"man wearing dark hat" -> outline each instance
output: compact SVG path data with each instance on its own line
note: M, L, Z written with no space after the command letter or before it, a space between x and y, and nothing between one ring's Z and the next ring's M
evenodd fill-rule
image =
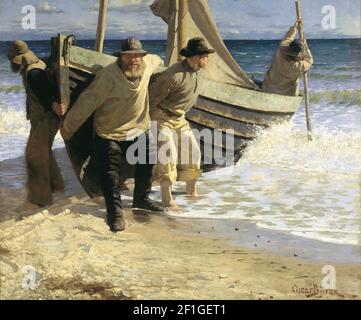
M52 192L64 190L64 183L51 149L54 138L59 128L59 119L52 111L57 105L57 90L49 78L46 71L46 64L41 60L30 50L25 42L17 39L9 48L7 56L10 62L12 71L21 73L26 93L26 115L31 124L31 129L25 152L25 156L27 168L27 199L24 205L19 208L18 211L36 209L48 205L52 203Z
M198 37L189 40L187 47L181 50L180 53L185 59L176 63L168 69L156 77L155 81L149 86L150 97L151 119L157 121L158 151L158 159L156 167L154 179L160 182L161 188L163 206L176 210L179 209L173 200L172 195L172 187L177 180L186 181L186 186L187 194L197 198L196 181L201 175L200 165L201 157L199 146L190 127L188 122L185 118L186 113L193 107L197 100L199 93L200 81L200 70L206 68L208 62L209 54L214 53L213 49L208 48L204 39Z
M282 95L295 96L299 95L299 77L305 72L309 70L313 63L313 58L310 50L306 42L302 42L294 39L297 33L297 28L302 21L297 21L294 26L291 27L273 57L272 65L268 71L262 88L264 92L280 94Z
M149 162L149 132L150 124L148 90L149 81L156 68L163 64L162 59L155 55L149 55L143 49L140 41L131 37L122 42L122 48L117 61L100 70L91 84L80 96L71 109L66 115L61 132L64 139L69 139L94 112L94 124L96 133L95 142L95 156L100 166L100 182L107 209L107 223L113 232L122 231L125 227L124 213L122 207L120 189L121 161L124 156L128 162L126 155L129 148L141 139L146 142L146 149L139 151L147 154L147 161L143 164L138 162L135 166L135 187L133 199L133 208L157 211L163 211L163 207L149 199L154 165Z

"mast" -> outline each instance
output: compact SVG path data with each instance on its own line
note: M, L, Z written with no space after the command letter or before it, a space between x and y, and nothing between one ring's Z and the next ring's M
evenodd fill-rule
M179 54L179 51L187 45L187 19L186 19L188 11L188 0L178 0L178 61L180 61L184 58Z
M96 38L96 43L95 47L97 52L103 52L104 39L106 26L106 21L108 4L108 0L99 0L99 11L98 22Z

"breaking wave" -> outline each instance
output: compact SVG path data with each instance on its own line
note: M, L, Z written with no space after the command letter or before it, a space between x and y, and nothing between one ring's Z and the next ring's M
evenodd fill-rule
M19 111L4 111L0 106L0 134L10 134L29 135L30 125L26 118L25 112Z
M30 122L26 120L25 112L21 111L15 111L3 110L0 104L0 161L15 158L23 155L25 146L29 135L30 129ZM54 140L53 148L59 148L64 146L62 139L59 132L58 132Z
M342 174L359 174L361 171L361 132L346 133L339 130L332 131L329 129L321 126L314 128L312 141L308 141L305 131L295 127L292 121L282 124L273 126L269 129L261 131L258 136L250 145L247 149L241 162L255 164L287 168L290 169L311 172Z

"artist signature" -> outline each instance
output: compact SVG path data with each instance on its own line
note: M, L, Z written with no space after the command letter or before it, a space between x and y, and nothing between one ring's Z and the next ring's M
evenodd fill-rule
M336 296L340 297L345 298L345 296L338 292L337 289L327 289L323 288L316 284L312 284L312 285L306 287L302 287L295 284L295 285L292 286L292 290L295 294L304 295L308 298L314 297L317 296L321 297L324 296Z

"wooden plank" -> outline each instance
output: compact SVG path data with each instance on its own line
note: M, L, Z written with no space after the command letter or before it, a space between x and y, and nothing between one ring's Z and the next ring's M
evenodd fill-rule
M233 150L236 151L242 149L243 149L247 146L247 142L245 142L245 140L235 137L234 137L233 142L232 144L228 143L228 145L225 140L221 142L213 139L213 141L204 141L206 140L202 139L199 141L202 146L206 146L207 148L212 149L219 151Z
M57 47L58 47L57 71L57 78L58 86L59 90L60 102L68 106L70 103L70 85L69 76L68 57L66 52L64 52L64 41L66 37L63 35L59 34L58 37Z
M83 82L87 80L87 78L78 74L71 70L70 69L69 74L70 78L76 79L77 80Z
M190 120L192 119L187 119L190 124L192 128L199 130L206 129L214 130L214 128L212 128L204 124L201 124L197 122ZM242 144L248 142L246 141L251 141L255 138L253 137L249 137L235 134L234 138L236 142Z
M295 113L298 109L302 101L302 97L282 96L284 95L271 94L243 88L233 85L213 81L205 78L201 83L200 94L205 97L224 102L232 105L241 106L244 108L257 111L285 113Z
M254 125L228 119L218 116L214 114L192 108L187 114L186 118L201 125L205 126L209 128L221 130L223 131L228 130L234 130L234 135L242 137L251 138L255 138L257 130L257 126Z
M82 48L76 46L72 46L70 52L69 62L72 67L76 68L90 72L95 73L100 69L113 63L118 59L116 57L104 54L94 51Z
M209 165L215 162L216 159L220 159L220 154L223 159L228 159L228 160L232 158L236 161L238 161L240 157L240 154L244 151L246 146L244 145L235 145L233 149L228 149L225 147L220 146L216 145L211 145L207 143L205 143L201 141L200 143L200 147L202 154L202 164L205 165Z
M209 112L226 118L251 124L255 124L265 126L269 126L270 124L277 123L287 120L294 114L291 113L288 114L284 113L268 113L264 112L254 111L237 106L231 105L223 102L217 101L204 97L200 96L194 108Z
M202 139L198 142L200 142L200 148L202 152L202 168L207 170L207 168L210 169L215 168L211 165L216 163L216 157L220 154L224 155L228 153L226 147L230 148L225 142L219 143L219 141L214 141L214 138L210 145L209 141L205 141ZM237 161L239 160L241 156L243 151L252 139L243 137L234 136L234 145L232 146L233 150L234 160ZM206 127L199 124L191 121L189 121L192 128L200 131ZM225 133L223 136L225 137ZM228 148L228 152L230 151ZM207 162L206 164L203 162ZM211 128L208 129L212 130ZM218 165L215 166L218 167Z

